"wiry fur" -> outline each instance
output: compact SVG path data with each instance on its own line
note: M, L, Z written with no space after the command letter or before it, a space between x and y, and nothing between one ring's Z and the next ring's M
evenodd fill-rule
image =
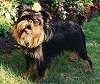
M87 68L89 69L85 70L87 72L92 70L92 63L90 59L87 54L86 48L85 37L83 32L81 28L76 24L72 22L54 22L53 25L50 25L50 23L46 24L43 19L41 14L36 12L27 10L28 13L29 11L29 14L27 14L21 17L18 20L15 24L13 30L13 35L18 43L22 46L24 51L25 51L26 58L28 66L27 74L26 72L25 74L28 78L32 73L33 72L37 71L38 78L41 79L45 74L45 72L49 65L51 61L51 58L58 55L62 54L64 51L68 50L72 52L71 56L74 53L84 60L86 65L85 67L89 67ZM31 72L31 73L28 72L32 71Z

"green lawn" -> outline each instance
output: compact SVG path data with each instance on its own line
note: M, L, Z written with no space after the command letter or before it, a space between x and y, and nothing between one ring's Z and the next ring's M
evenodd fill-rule
M83 67L82 60L79 60L78 62L71 64L68 60L68 52L65 52L64 56L61 56L59 59L59 56L56 58L54 60L51 67L50 68L48 73L47 78L43 83L44 84L100 84L100 17L95 17L97 18L93 18L91 22L85 23L83 28L86 36L87 46L88 53L91 55L91 58L93 62L93 69L94 69L92 73L87 73L87 74L82 71L82 65ZM34 80L33 82L32 78L28 80L23 80L21 77L22 73L25 71L25 67L26 63L22 53L21 52L17 50L18 51L14 51L10 54L4 54L0 53L0 84L34 84Z

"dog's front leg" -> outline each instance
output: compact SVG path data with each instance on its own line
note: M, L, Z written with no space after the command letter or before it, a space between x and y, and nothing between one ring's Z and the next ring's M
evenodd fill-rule
M32 75L34 73L37 75L36 73L38 73L37 70L37 63L33 62L30 62L28 65L30 66L27 66L27 70L23 75L24 80L25 79L29 79Z
M48 71L47 66L48 65L46 57L48 56L45 56L42 45L41 45L36 49L35 53L34 53L38 60L37 63L37 69L38 73L37 76L37 80L35 81L40 82L42 82L44 80L47 73L47 69Z

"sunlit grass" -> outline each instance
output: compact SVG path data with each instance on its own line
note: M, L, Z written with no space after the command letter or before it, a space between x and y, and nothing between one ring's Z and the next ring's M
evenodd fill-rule
M31 82L24 80L19 76L12 72L9 68L10 67L4 67L4 65L1 65L0 68L0 84L33 84Z

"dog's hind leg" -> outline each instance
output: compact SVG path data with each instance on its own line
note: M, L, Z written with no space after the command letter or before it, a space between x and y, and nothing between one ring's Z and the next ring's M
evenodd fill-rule
M79 57L78 53L76 51L72 51L71 53L70 51L69 61L72 63L77 61Z
M80 58L84 60L84 66L83 70L86 72L91 72L92 70L92 62L90 58L87 53L86 47L86 43L84 33L82 31L82 30L78 33L76 33L77 37L77 39L74 39L75 44L74 42L74 48L77 53L78 53Z
M84 67L83 68L84 72L92 72L92 62L90 58L87 53L86 49L84 47L80 47L77 51L80 57L80 58L84 60Z

